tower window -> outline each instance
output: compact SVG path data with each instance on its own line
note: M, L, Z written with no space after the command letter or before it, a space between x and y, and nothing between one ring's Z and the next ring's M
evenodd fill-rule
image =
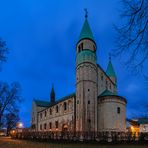
M94 51L96 51L96 49L94 45L93 46Z
M79 104L79 100L77 100L77 104Z
M83 43L81 43L81 50L83 50Z
M90 90L91 89L88 89L88 93Z
M83 43L81 43L78 47L78 52L82 51L83 49Z
M88 104L90 104L90 100L88 100Z
M80 44L78 47L78 52L80 52Z
M117 113L120 114L120 107L117 107Z

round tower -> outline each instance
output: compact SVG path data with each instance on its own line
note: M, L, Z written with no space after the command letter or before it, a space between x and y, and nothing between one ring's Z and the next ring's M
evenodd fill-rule
M76 132L85 132L90 133L96 131L97 131L97 73L96 54L96 44L94 40L93 35L88 22L87 17L87 12L85 16L85 21L80 34L79 40L76 47Z

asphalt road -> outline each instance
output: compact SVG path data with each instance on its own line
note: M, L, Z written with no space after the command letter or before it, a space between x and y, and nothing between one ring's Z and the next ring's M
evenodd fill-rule
M9 137L0 137L0 148L148 148L148 145L108 145L92 144L67 144L53 143L49 143L45 142L45 143L38 142L34 142L23 140L18 140L12 139Z

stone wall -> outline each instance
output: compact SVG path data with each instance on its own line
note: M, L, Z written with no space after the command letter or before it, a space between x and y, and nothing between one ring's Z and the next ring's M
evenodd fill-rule
M118 96L106 96L104 97L98 98L98 131L119 131L119 132L127 130L126 129L126 100L125 100Z
M60 101L57 104L53 105L46 109L42 111L38 112L38 131L60 131L64 130L69 131L74 130L74 123L75 118L74 113L74 106L75 98L73 97L67 99L66 100Z

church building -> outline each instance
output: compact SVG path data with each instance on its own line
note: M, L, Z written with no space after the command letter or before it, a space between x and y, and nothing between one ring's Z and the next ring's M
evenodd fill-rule
M117 86L117 77L114 70L112 63L111 58L109 58L108 65L106 71L103 70L99 64L97 64L97 57L96 52L97 48L95 40L92 32L88 22L88 17L86 13L83 26L75 49L76 53L76 92L57 100L55 96L54 86L52 88L49 102L42 100L34 99L32 105L31 124L31 128L35 131L57 131L80 132L104 132L109 131L124 132L126 129L126 99L118 95Z

